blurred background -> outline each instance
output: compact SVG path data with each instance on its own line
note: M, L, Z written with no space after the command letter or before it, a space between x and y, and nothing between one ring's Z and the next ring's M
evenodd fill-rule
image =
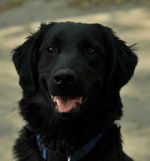
M12 146L19 130L24 123L20 117L18 111L17 103L21 96L21 90L18 84L18 77L11 61L12 50L17 46L23 42L29 33L37 30L41 22L62 21L77 21L89 23L100 23L111 27L121 39L125 40L130 45L136 43L135 50L139 58L139 63L136 69L135 75L128 85L127 85L122 89L121 94L124 105L124 115L120 123L122 126L122 135L124 143L124 150L137 161L150 161L150 0L40 0L0 0L0 161L13 161L12 150Z

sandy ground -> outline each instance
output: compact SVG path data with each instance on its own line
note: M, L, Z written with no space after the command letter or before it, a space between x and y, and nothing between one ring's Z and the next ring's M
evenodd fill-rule
M18 78L13 65L11 62L11 55L10 51L16 46L22 43L29 32L35 31L41 22L58 21L79 21L93 23L91 22L101 23L106 25L112 27L119 36L130 44L137 43L136 49L139 59L139 63L133 79L121 92L124 104L124 117L120 123L122 126L122 132L124 143L124 150L137 161L150 161L150 106L149 108L150 100L150 53L150 8L133 4L132 3L117 7L101 7L86 9L71 8L62 0L41 1L37 0L38 1L33 0L26 3L19 7L0 13L0 161L9 161L13 160L11 149L15 138L19 129L23 123L22 119L18 115L17 101L21 98L21 90L18 85Z

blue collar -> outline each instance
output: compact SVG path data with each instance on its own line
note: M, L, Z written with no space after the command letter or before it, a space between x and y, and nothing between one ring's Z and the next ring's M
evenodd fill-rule
M82 148L78 150L72 155L67 155L67 161L77 161L86 156L96 145L103 135L101 132L100 134L99 134L93 139L82 147ZM43 159L46 159L44 160L48 161L48 149L45 145L41 143L40 136L39 134L36 134L37 145L38 145L40 151L41 151Z

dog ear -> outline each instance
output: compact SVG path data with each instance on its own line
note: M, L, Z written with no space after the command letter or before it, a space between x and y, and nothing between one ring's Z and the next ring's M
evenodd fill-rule
M109 51L108 52L108 70L109 76L106 78L108 78L108 82L109 90L111 87L111 91L115 91L113 92L119 91L121 87L125 85L130 79L132 76L134 72L135 67L137 63L137 57L134 52L133 53L132 47L127 46L125 42L121 40L115 35L111 29L106 27L107 37L107 43ZM110 93L110 90L109 91Z
M35 92L38 85L37 72L37 63L39 48L41 42L44 36L43 36L45 29L43 29L47 26L44 24L42 24L39 30L35 33L34 33L30 36L27 39L24 43L13 51L13 54L12 59L15 65L17 72L19 76L19 83L23 90L23 94L27 96L29 96L33 94Z

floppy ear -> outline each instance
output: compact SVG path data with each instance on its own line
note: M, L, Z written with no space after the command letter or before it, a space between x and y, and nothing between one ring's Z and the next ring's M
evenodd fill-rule
M23 90L23 94L27 96L29 96L33 94L36 90L38 85L37 72L37 63L39 48L41 42L44 36L43 35L45 30L44 29L46 25L44 24L42 24L39 30L35 33L28 37L27 39L22 45L15 49L13 54L12 59L15 65L17 72L19 76L19 83L21 86Z
M108 74L109 72L108 80L108 84L109 88L115 92L120 90L120 88L126 84L129 81L133 74L137 63L137 57L134 53L131 47L127 46L125 42L121 40L115 35L111 29L106 27L107 37L107 42L109 46L108 59Z

